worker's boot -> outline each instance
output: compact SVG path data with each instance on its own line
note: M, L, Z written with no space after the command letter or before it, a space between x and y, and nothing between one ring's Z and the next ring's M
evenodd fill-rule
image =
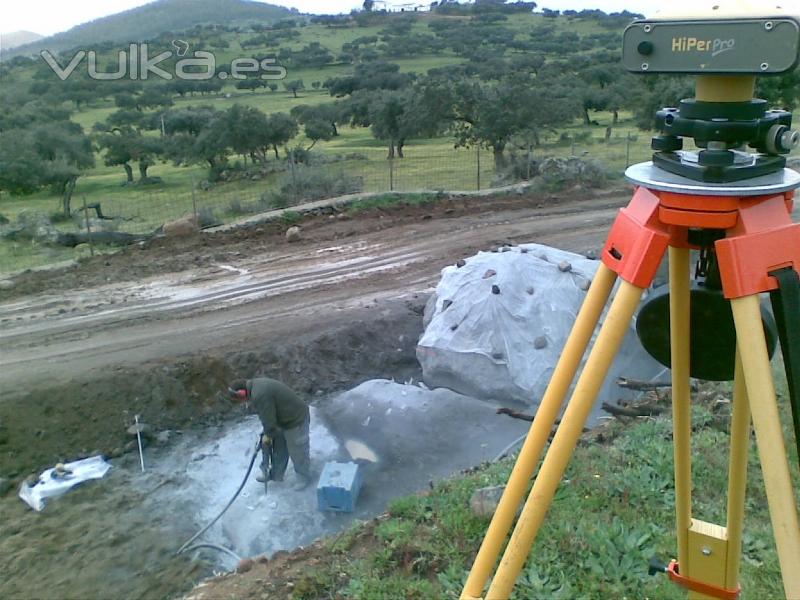
M256 475L256 481L263 483L266 483L267 479L265 471L263 467L262 467L259 474Z
M307 476L298 474L298 478L293 487L294 491L301 491L306 489L310 485L311 481L310 476Z

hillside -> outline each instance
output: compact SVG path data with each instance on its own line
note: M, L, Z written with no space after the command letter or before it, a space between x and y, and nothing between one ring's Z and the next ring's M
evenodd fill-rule
M0 34L0 49L5 50L9 50L26 44L30 44L38 41L44 38L42 35L28 31L16 31L14 32Z
M254 21L273 22L297 13L285 8L253 0L157 0L143 6L79 25L67 31L26 44L3 56L4 59L22 54L26 55L37 54L42 50L59 51L79 46L94 45L107 41L117 42L140 41L155 37L165 32L186 30L199 24L223 24L230 25Z

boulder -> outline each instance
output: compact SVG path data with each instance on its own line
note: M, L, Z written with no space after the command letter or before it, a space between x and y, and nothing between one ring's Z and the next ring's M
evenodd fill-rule
M199 231L199 228L196 219L192 216L184 216L186 217L165 223L163 227L163 232L166 237L184 237L193 235Z
M417 345L417 357L422 367L424 382L431 388L445 387L464 395L505 404L513 402L535 407L541 399L561 354L587 290L599 264L582 256L541 245L527 244L502 253L482 252L468 259L463 267L447 266L424 315L425 330ZM618 376L646 380L662 372L663 368L644 351L631 324L620 351L598 396L597 417L601 402L615 402L630 395L614 383Z
M497 507L504 492L506 486L490 486L475 490L472 495L469 501L470 509L473 515L480 518L491 518L495 512Z
M298 226L291 226L286 232L286 241L291 242L299 241L301 238L301 228Z

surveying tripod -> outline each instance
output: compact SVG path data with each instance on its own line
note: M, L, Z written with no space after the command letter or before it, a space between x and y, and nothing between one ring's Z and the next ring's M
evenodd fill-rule
M785 168L785 155L800 142L800 136L791 129L791 112L766 110L763 101L754 100L755 73L782 73L796 66L800 42L800 18L769 15L765 18L735 11L731 21L703 13L675 14L634 23L625 33L622 56L627 69L650 72L698 74L695 99L681 101L680 108L658 111L653 162L632 166L625 175L637 187L629 205L620 211L602 251L602 262L578 315L463 590L462 599L507 599L527 558L603 382L644 293L651 284L665 253L669 258L669 289L667 366L671 366L677 545L677 559L664 566L671 580L688 590L690 598L736 599L740 591L739 578L751 420L754 428L786 597L800 599L800 525L770 365L770 349L761 310L760 293L771 292L786 369L798 446L800 441L800 227L791 221L794 192L800 185L800 175ZM729 358L716 379L734 379L726 526L693 519L691 500L691 378L703 369L690 319L696 298L690 283L690 249L700 248L711 261L735 327L735 344L723 354ZM620 282L488 590L483 593L534 471L618 278ZM692 137L701 152L682 152L683 137ZM712 58L719 39L731 47ZM726 8L739 9L748 2L730 2ZM745 144L757 149L756 155L742 151Z

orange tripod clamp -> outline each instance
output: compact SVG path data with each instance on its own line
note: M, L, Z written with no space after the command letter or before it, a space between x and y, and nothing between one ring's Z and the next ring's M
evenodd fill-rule
M689 590L722 600L737 600L741 592L741 584L735 590L723 588L699 581L680 574L679 569L679 564L676 560L672 560L667 567L667 573L671 581Z

